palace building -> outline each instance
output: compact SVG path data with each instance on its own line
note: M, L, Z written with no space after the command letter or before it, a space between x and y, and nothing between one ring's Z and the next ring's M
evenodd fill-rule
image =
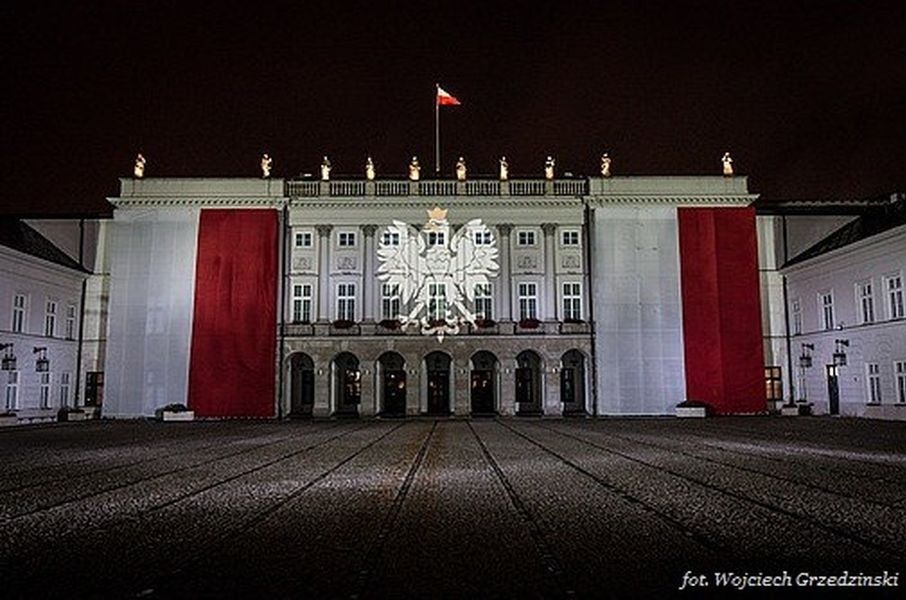
M703 401L716 413L765 412L764 360L755 212L744 176L632 177L437 180L336 178L323 180L124 178L107 235L110 285L104 416L143 417L168 404L187 404L200 417L265 417L354 415L663 415L685 400Z

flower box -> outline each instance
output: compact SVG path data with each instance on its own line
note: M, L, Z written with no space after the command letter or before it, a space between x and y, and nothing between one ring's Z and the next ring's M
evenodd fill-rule
M155 411L155 414L159 420L166 422L193 421L194 419L194 411L188 409L185 405L179 404L171 404L160 408Z
M57 417L59 422L70 422L83 421L87 419L87 416L85 412L79 408L63 407L58 413Z
M332 322L332 328L339 330L351 329L355 325L354 321L342 319L339 319Z
M528 318L526 319L521 319L518 323L520 329L536 329L540 326L541 322L537 319L533 318Z
M394 331L400 329L401 325L400 321L396 319L384 319L379 322L380 327L386 330Z
M18 416L13 412L8 412L4 413L0 413L0 427L7 426L13 426L18 424Z
M686 401L676 405L675 413L677 418L705 418L708 414L708 405L697 401Z
M190 410L185 411L161 411L160 420L166 422L179 422L194 421L194 411Z

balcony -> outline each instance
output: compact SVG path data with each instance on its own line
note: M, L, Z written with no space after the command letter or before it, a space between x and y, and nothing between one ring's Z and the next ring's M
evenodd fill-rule
M579 178L554 180L536 179L516 179L505 181L494 179L474 179L463 181L444 179L432 179L412 181L406 179L365 181L356 179L323 181L311 180L288 180L285 184L285 193L287 197L302 198L351 198L362 197L449 196L570 196L574 197L588 195L588 180Z

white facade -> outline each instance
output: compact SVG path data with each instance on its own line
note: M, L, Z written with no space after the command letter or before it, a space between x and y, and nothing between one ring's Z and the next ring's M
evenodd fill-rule
M790 317L790 336L797 380L800 384L796 399L810 402L817 413L838 412L843 415L906 419L906 319L901 308L906 290L906 226L899 226L785 268L782 272L787 280L787 298ZM832 379L835 375L839 392L839 409L830 406ZM833 354L836 350L842 350L847 356L847 365L834 367ZM812 367L800 368L798 357L803 353L812 355ZM837 345L835 340L846 340L849 346ZM812 344L815 350L803 349L803 344Z
M53 418L61 407L74 405L76 394L76 387L79 321L81 317L81 299L82 283L89 274L0 245L0 344L13 344L0 354L10 354L16 357L16 369L12 371L0 371L0 411L7 410L15 411L20 418ZM36 360L43 355L49 362L49 370L43 373L36 370ZM34 348L46 348L43 352L34 352Z

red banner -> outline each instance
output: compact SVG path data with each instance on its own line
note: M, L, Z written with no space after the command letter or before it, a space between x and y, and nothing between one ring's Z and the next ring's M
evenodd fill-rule
M277 317L277 214L276 210L236 209L232 210L202 210L199 224L193 328L189 377L189 406L201 417L273 417L275 408L275 356Z
M763 412L766 408L764 370L755 213L753 208L679 208L678 212L681 268L686 386L688 400L698 400L707 404L718 414Z

